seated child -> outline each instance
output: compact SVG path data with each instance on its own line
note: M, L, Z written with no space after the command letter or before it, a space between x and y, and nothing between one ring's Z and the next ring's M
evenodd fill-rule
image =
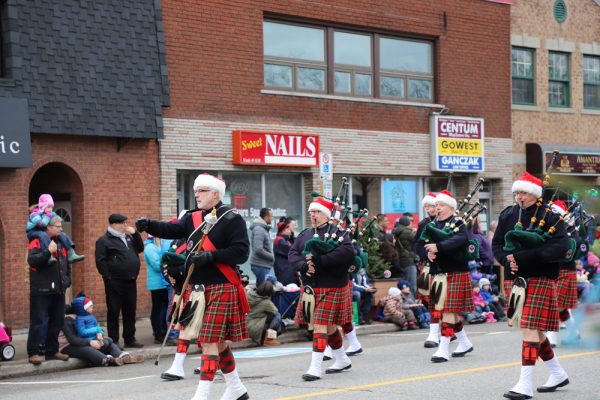
M285 324L283 324L281 315L272 300L274 293L274 285L271 279L267 279L255 289L251 289L246 291L247 298L251 309L247 316L248 331L251 339L259 345L268 346L277 346L281 344L276 338L285 331Z
M472 298L473 303L477 312L482 314L485 313L491 312L488 302L483 299L480 286L477 284L478 285L473 285Z
M396 287L391 287L388 291L388 295L380 301L383 308L383 313L386 322L392 322L398 326L401 330L416 329L415 324L415 318L413 312L409 309L407 310L403 309L401 291Z
M82 294L81 294L72 300L71 304L76 317L75 323L76 333L80 338L91 340L98 340L102 341L104 338L104 331L99 325L97 320L93 314L93 303L91 299Z
M50 238L44 230L50 221L57 214L53 211L54 203L51 194L42 194L39 198L37 207L32 207L26 227L26 231L28 240L38 239L42 248L47 248L50 243ZM64 233L60 233L59 238L62 244L67 250L68 261L71 263L83 260L85 256L76 254L74 248L75 246L70 237ZM57 262L51 255L50 264Z
M403 303L403 309L411 311L420 327L424 329L428 329L430 320L430 314L427 309L427 307L415 299L414 295L412 294L409 282L405 280L400 280L397 287L401 290L401 294Z
M493 312L495 319L499 321L506 321L506 315L504 311L504 306L499 297L493 294L492 295L490 281L486 278L481 278L479 282L480 292L482 297L485 302L487 302L489 307Z
M585 299L589 295L591 288L591 284L589 281L589 272L584 269L582 260L576 260L575 262L576 266L578 299ZM588 254L588 260L590 260L590 256ZM593 257L593 253L589 252L590 253Z

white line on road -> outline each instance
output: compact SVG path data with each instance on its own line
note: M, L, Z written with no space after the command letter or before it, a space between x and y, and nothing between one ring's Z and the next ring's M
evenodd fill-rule
M0 382L0 385L42 385L46 384L50 385L59 384L64 384L87 383L110 383L130 381L134 380L150 378L155 378L157 375L150 375L144 376L130 378L107 380L86 380L64 381L38 381L16 382Z

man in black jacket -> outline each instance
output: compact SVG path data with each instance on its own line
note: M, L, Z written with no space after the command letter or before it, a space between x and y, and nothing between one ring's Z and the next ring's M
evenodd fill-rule
M139 255L144 249L143 241L140 234L127 224L127 217L120 214L111 214L108 219L109 225L106 233L97 240L95 253L96 261L96 266L104 281L107 307L107 322L108 336L117 344L119 339L119 315L122 311L123 323L123 339L126 347L140 348L144 346L135 339L136 330L135 325L136 316L137 286L136 282L140 269L140 262Z
M35 239L30 242L28 248L28 263L30 267L30 323L27 347L29 362L34 365L39 365L42 361L40 354L45 353L46 359L57 359L65 361L70 357L59 352L58 336L63 324L63 320L65 309L65 291L71 284L71 268L67 258L67 252L57 237L62 231L62 218L54 216L44 230L52 240L47 248L42 248L39 239ZM52 255L55 259L51 264L50 260Z

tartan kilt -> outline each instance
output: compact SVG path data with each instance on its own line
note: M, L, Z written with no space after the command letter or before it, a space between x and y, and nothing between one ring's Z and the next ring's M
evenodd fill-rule
M202 326L197 339L202 343L209 343L222 342L229 340L236 342L242 341L249 338L246 315L241 313L240 308L240 302L237 289L235 285L228 283L205 286L205 299L206 303Z
M313 288L315 293L315 309L312 323L315 325L343 325L352 321L352 284L350 281L349 284L340 288ZM304 320L302 310L302 302L303 290L298 303L295 317L295 321L300 325L305 325L309 323Z
M514 285L514 279L504 279L503 286L505 298L504 307L506 313L508 309L508 305L513 285Z
M449 272L447 275L447 284L448 282L447 294L442 313L452 313L469 312L474 311L474 308L472 300L472 287L469 272Z
M565 309L575 309L578 304L577 279L575 270L567 270L561 269L559 276L556 281L557 293L557 302L559 311Z
M531 329L541 331L559 331L559 316L556 298L557 292L555 281L547 278L537 278L529 278L527 281L526 296L521 319L521 328Z

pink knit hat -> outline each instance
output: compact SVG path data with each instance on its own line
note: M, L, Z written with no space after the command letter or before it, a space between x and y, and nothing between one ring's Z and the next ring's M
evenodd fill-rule
M54 202L52 196L49 194L43 194L39 196L38 204L38 208L42 211L43 211L48 207L52 207L54 206Z
M587 255L587 261L589 266L593 266L598 265L596 264L600 262L600 258L599 258L591 251L589 251Z

